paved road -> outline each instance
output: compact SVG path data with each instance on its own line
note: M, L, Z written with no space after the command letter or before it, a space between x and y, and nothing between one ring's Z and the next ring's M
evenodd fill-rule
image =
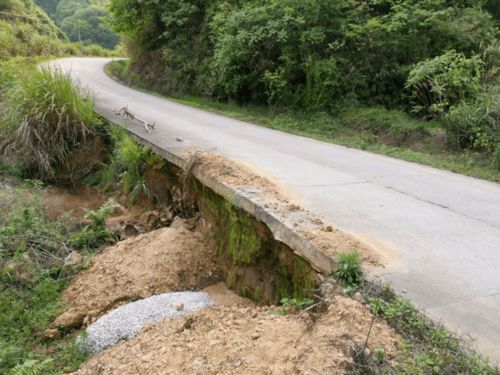
M71 71L72 76L95 93L97 110L105 115L110 114L112 110L127 105L132 113L156 123L156 129L148 138L161 147L172 147L172 137L180 137L185 141L176 145L184 148L193 146L211 149L230 158L251 165L294 193L303 206L324 216L330 223L375 245L388 259L389 267L377 272L399 291L404 293L429 315L444 322L448 326L474 338L479 349L496 360L500 360L500 185L387 157L317 141L272 130L182 105L128 88L113 81L103 73L103 67L109 59L88 58L84 59L71 58L57 61L58 66Z

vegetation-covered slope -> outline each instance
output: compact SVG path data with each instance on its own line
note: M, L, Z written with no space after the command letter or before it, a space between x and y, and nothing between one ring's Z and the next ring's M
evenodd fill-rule
M63 49L62 42L65 38L59 29L43 10L33 3L32 0L5 0L0 3L0 44L2 47L0 50L0 60L5 60L12 57L19 56L33 56L55 54L61 54Z
M55 22L59 25L61 29L72 42L81 42L85 44L90 44L95 43L105 48L112 49L119 43L119 38L110 28L107 23L107 18L109 18L109 12L107 9L107 0L89 1L91 0L35 0L37 4L43 8Z
M499 35L497 2L488 0L366 0L310 0L250 1L228 0L168 0L160 2L153 0L111 0L115 28L126 37L132 57L132 71L138 74L147 85L167 94L196 94L230 102L269 105L338 115L348 108L381 107L400 110L424 121L437 119L446 133L446 145L453 150L469 149L487 155L489 161L500 140L500 94L498 89Z

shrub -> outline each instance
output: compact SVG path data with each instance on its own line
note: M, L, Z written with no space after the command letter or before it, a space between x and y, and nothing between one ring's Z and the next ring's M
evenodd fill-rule
M353 286L358 285L361 281L362 276L361 263L358 252L354 251L350 252L342 252L337 255L337 265L334 271L335 277L342 282L345 286Z
M89 95L83 95L73 84L69 75L61 72L42 69L18 81L18 87L11 91L7 110L9 114L7 120L13 132L12 147L22 152L22 158L32 167L35 177L47 180L57 180L62 175L69 175L70 180L74 177L72 153L81 147L96 134L97 126L101 124L100 120L94 111L93 101Z
M419 62L410 72L405 86L411 93L414 112L425 115L438 115L446 112L449 107L457 104L462 101L475 96L480 90L481 77L484 63L479 56L466 57L461 53L451 50L437 57Z
M493 88L480 94L473 100L463 102L450 108L449 113L444 116L444 126L451 141L461 148L469 148L479 150L493 151L497 143L500 142L500 89Z

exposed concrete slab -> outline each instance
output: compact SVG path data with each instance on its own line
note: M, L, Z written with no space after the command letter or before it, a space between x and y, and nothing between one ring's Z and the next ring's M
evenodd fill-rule
M147 120L157 124L155 132L148 134L139 127L134 131L163 150L174 151L177 159L194 147L213 150L231 159L248 164L290 191L302 206L325 217L331 224L376 245L386 257L390 266L378 275L399 290L405 289L408 296L422 308L434 312L436 318L445 322L449 327L471 335L481 343L485 354L500 360L500 328L491 322L499 321L500 309L494 301L494 295L500 292L500 185L392 158L321 142L260 127L189 107L127 88L106 77L102 70L108 59L66 59L55 62L64 69L72 72L72 76L95 93L98 111L109 118L113 110L127 105L132 112ZM463 300L478 295L483 297L474 300L474 307L460 304ZM258 215L268 215L250 206ZM175 137L181 137L184 142L176 142ZM254 204L243 200L238 204ZM447 303L447 310L438 308ZM465 310L469 315L459 315ZM462 317L453 320L454 315ZM281 229L276 227L278 235Z

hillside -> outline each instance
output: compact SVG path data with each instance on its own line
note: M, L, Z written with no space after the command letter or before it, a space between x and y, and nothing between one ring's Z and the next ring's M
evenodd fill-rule
M0 45L2 45L2 49L0 49L0 60L4 60L18 56L32 56L58 54L62 53L62 43L65 39L60 30L41 8L34 4L32 0L6 0L0 4Z
M108 25L106 20L110 18L109 12L107 9L108 2L105 0L92 1L88 0L34 0L38 5L44 9L47 13L61 29L71 42L78 42L86 45L95 43L105 48L112 49L119 43L120 39L111 29Z

